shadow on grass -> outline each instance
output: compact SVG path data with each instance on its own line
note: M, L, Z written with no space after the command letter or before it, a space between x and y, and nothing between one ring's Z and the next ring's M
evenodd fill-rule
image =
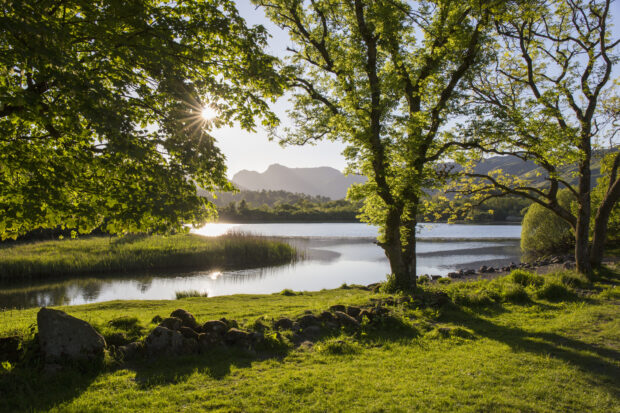
M499 325L488 320L479 317L474 313L467 312L454 308L447 311L442 315L442 319L472 330L476 335L507 344L514 352L527 352L544 356L549 356L566 362L577 367L581 370L602 379L606 388L616 397L620 397L620 389L617 384L620 377L620 368L616 363L620 358L620 351L595 345L576 339L555 333L539 332L532 332L519 328Z
M0 373L0 411L5 412L45 411L76 398L85 391L101 372L97 369L93 368L87 370L75 368L68 369L58 374L46 374L37 369L18 368L8 373Z

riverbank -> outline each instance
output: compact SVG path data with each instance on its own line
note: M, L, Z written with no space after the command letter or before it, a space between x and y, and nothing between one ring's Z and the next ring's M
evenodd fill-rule
M264 238L240 234L230 234L215 238L209 238L191 234L165 236L87 237L76 239L4 244L0 246L0 281L15 281L122 272L179 269L245 268L282 264L295 260L297 253L294 248L285 243Z
M109 358L102 370L70 369L55 376L42 375L35 357L6 367L0 375L0 396L8 410L99 411L195 411L211 409L222 411L341 411L345 405L347 411L574 411L607 412L619 409L618 378L620 374L620 272L617 266L601 274L598 280L591 284L568 271L547 275L513 275L492 280L423 286L411 299L353 287L317 292L285 292L269 295L244 295L162 301L119 301L59 308L94 325L109 341L122 335L128 340L142 340L158 323L156 316L165 317L180 307L194 314L198 322L222 318L236 321L241 329L254 330L261 324L267 326L264 335L280 342L269 351L226 348L202 354L156 359L140 358L124 363ZM297 348L283 332L279 339L272 326L279 317L297 318L307 313L318 314L334 305L361 306L380 301L389 306L390 316L384 322L362 323L357 330L329 330L320 338ZM0 311L0 336L23 336L26 348L32 348L30 327L36 320L37 309Z

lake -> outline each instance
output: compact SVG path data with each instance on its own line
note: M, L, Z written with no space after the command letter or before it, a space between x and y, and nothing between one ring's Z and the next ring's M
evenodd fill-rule
M202 271L112 275L101 277L76 278L52 283L31 283L26 287L0 287L0 308L6 308L80 304L121 299L174 299L176 291L195 290L206 292L211 296L235 294L258 294L279 292L286 288L299 291L309 291L339 287L343 284L368 284L385 280L389 266L382 249L374 243L378 228L359 223L255 224L218 224L207 225L191 232L207 236L217 236L230 232L239 232L278 238L290 243L304 252L305 258L289 265L232 271ZM520 260L519 241L521 226L515 225L423 224L419 229L417 250L418 273L443 275L459 269L476 269L482 265L506 265Z

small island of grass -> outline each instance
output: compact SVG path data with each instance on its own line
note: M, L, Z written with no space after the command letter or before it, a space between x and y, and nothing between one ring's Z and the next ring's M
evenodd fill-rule
M288 244L263 238L240 234L232 234L214 238L208 238L190 234L181 234L169 236L156 236L96 237L35 242L6 244L0 247L0 280L13 281L28 279L38 279L99 273L184 269L243 268L282 264L295 259L297 255L295 249Z

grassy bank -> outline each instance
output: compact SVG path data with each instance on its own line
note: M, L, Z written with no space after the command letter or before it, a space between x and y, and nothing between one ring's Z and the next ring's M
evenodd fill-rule
M288 262L295 258L296 254L295 250L287 244L258 237L236 234L213 238L207 238L189 234L169 236L131 236L123 238L92 237L18 244L5 244L0 246L0 280L11 281L80 275L96 273L174 269L183 268L237 268L278 264Z
M336 332L318 341L312 348L286 346L273 353L252 353L223 349L205 355L153 360L142 359L123 365L108 364L103 370L82 372L70 370L55 378L41 375L34 360L0 372L0 398L7 410L60 411L196 411L210 409L225 411L536 411L615 412L620 410L620 285L616 269L592 285L570 271L538 277L521 272L497 280L424 286L418 297L443 291L451 299L441 307L420 306L419 298L391 307L398 322L364 328L356 333ZM108 337L120 332L138 338L156 326L151 321L155 315L166 316L177 307L189 310L201 321L223 317L237 320L243 328L251 326L259 317L268 325L273 317L302 315L305 311L319 312L335 304L363 304L386 295L353 288L308 293L234 296L163 301L121 301L61 308L71 314L89 321ZM0 336L15 334L31 336L30 327L36 318L36 309L0 312Z

